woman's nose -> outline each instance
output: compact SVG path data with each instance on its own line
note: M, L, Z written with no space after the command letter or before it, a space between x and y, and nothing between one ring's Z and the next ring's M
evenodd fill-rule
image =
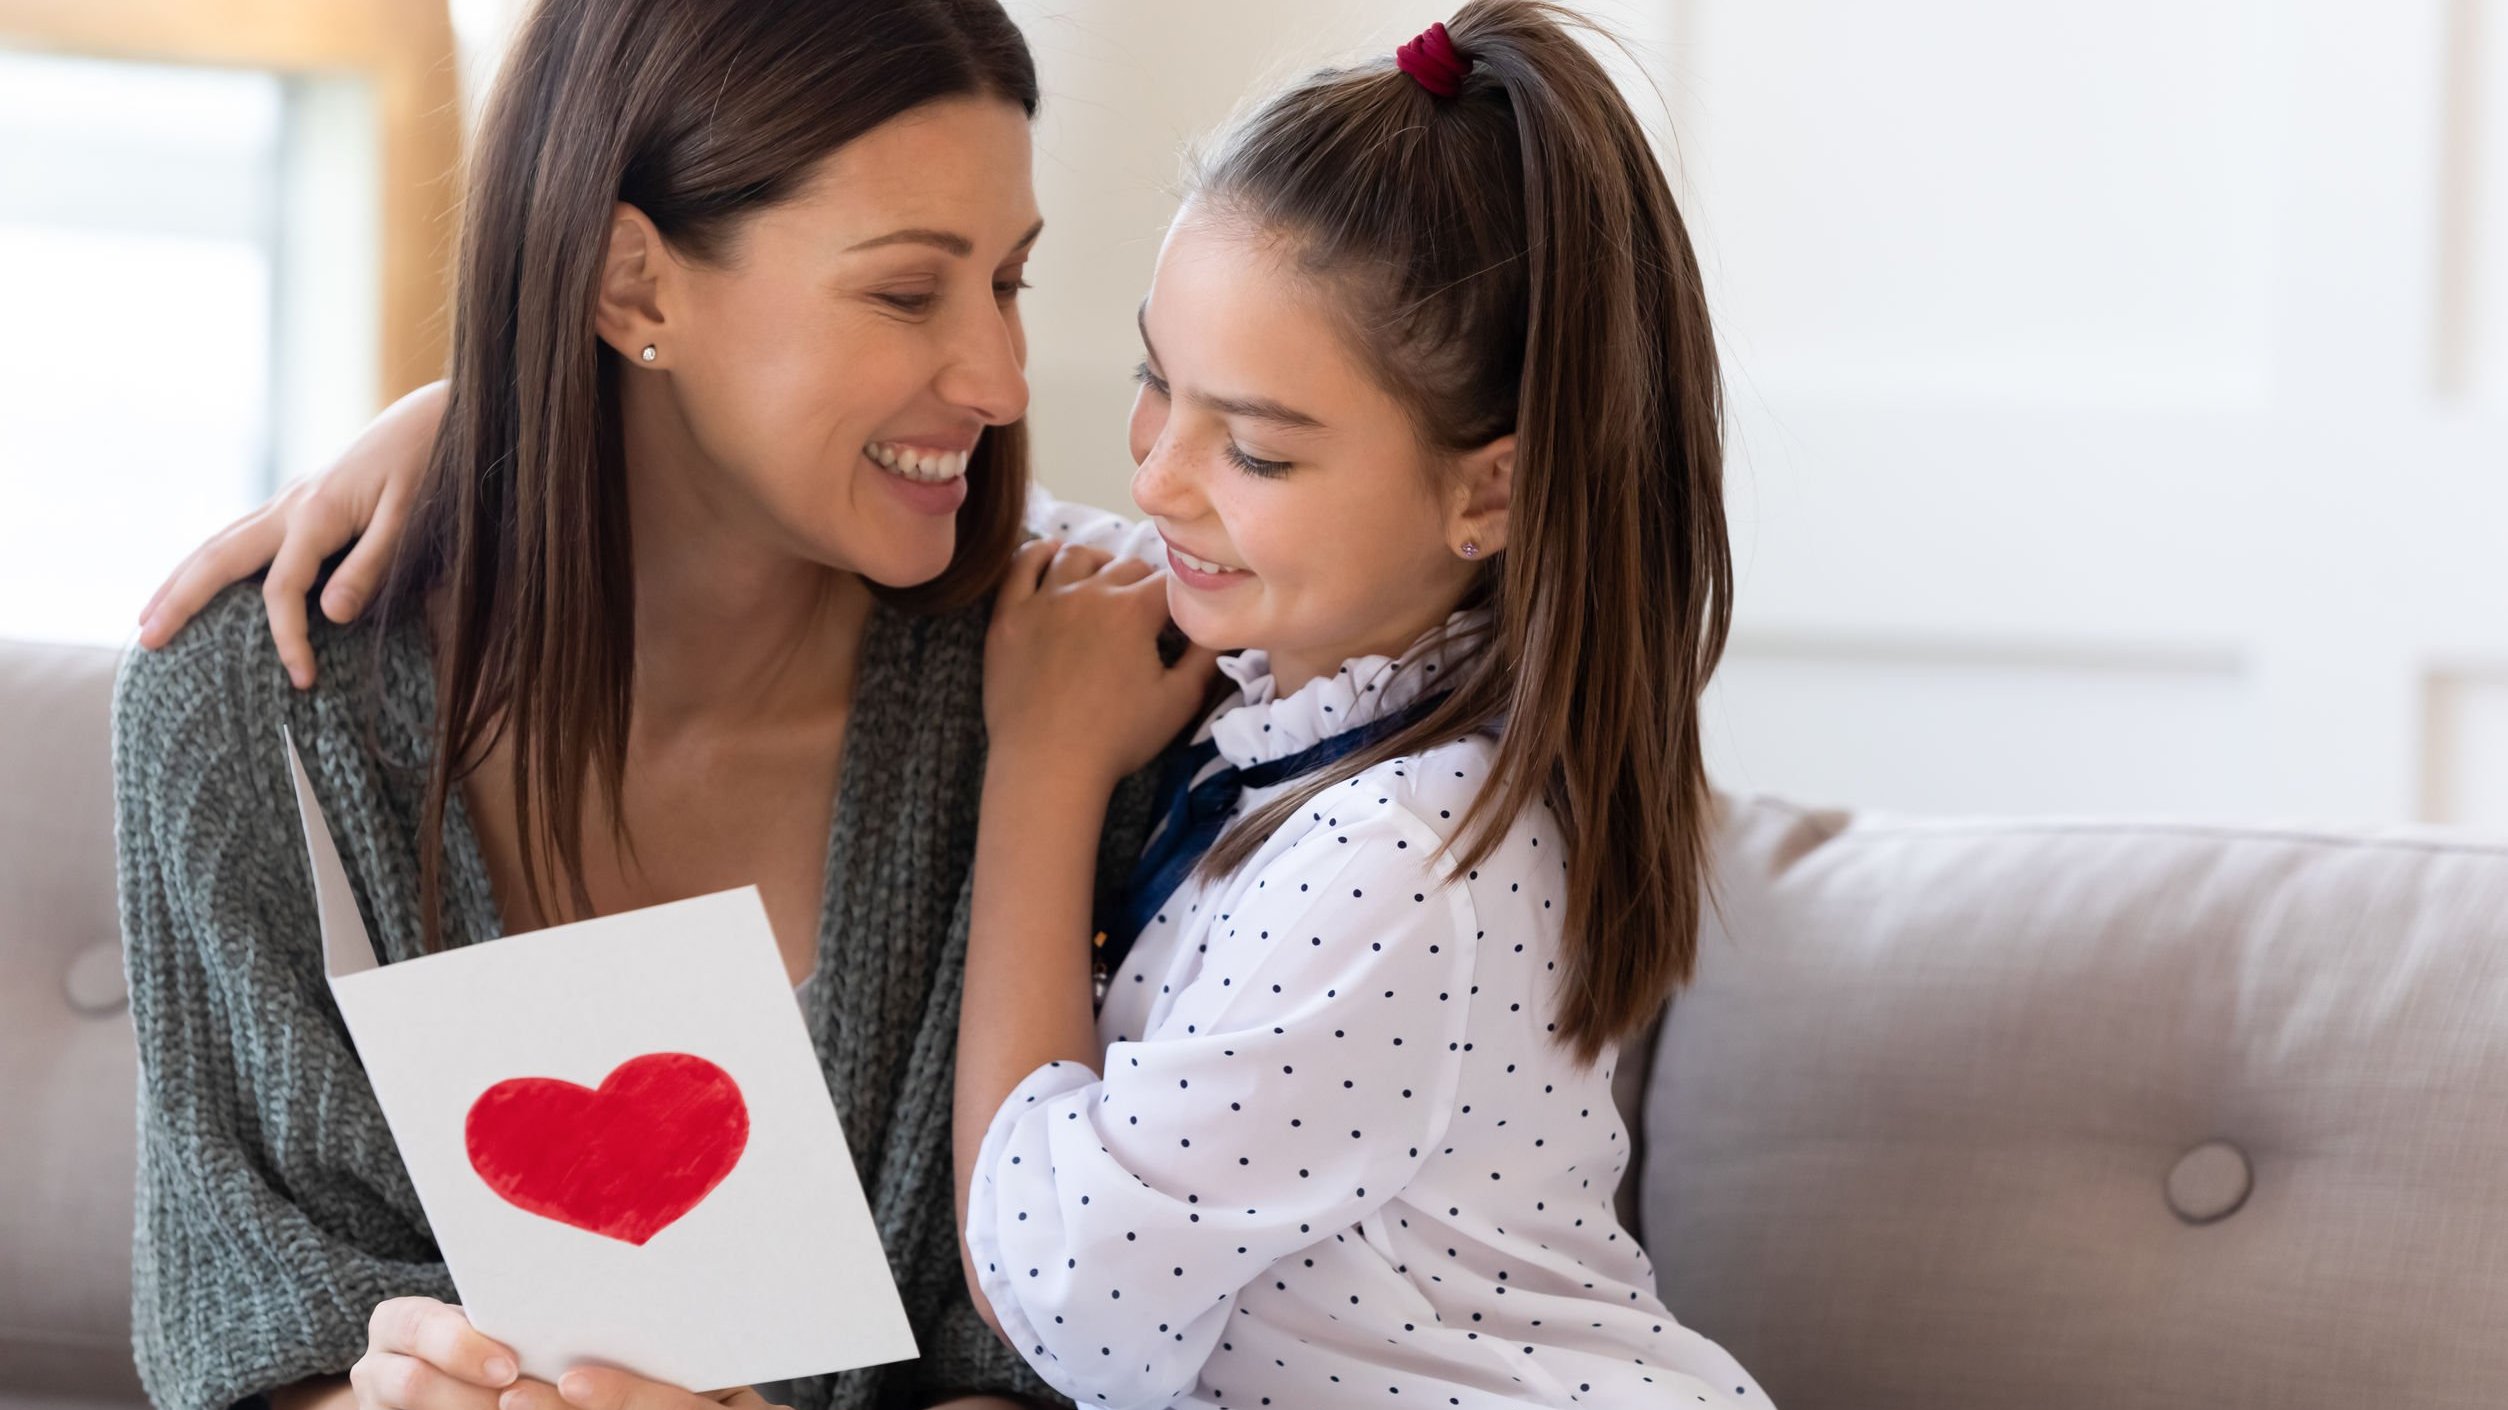
M954 405L965 407L989 425L1005 425L1024 418L1030 397L1018 329L1010 318L996 314L976 320L961 339L937 386L941 395Z

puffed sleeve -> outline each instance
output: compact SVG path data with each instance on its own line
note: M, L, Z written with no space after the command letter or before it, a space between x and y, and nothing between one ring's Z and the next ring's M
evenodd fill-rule
M1116 513L1058 499L1041 486L1031 484L1024 523L1031 536L1055 538L1067 544L1101 549L1119 558L1136 558L1163 570L1166 565L1166 550L1154 523L1144 520L1136 521Z
M1045 1379L1085 1405L1156 1407L1187 1390L1221 1334L1238 1291L1275 1261L1350 1226L1394 1197L1443 1137L1458 1080L1476 931L1467 888L1446 883L1436 833L1396 803L1303 838L1248 876L1197 972L1153 1033L1108 1048L1103 1078L1078 1064L1050 1064L1027 1077L991 1121L974 1174L967 1233L982 1285L1006 1333Z

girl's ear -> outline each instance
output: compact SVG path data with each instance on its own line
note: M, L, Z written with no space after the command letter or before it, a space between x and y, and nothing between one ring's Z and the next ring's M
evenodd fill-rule
M664 311L674 282L675 263L652 221L635 206L622 202L615 205L593 321L598 335L633 366L665 365L671 350Z
M1512 432L1464 454L1458 461L1447 533L1450 548L1459 556L1485 558L1506 548L1511 503L1512 479L1517 438ZM1466 545L1472 545L1472 553L1465 554Z

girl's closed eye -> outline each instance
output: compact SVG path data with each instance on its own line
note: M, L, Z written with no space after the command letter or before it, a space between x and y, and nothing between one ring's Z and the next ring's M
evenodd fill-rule
M1252 456L1231 439L1224 448L1224 453L1229 460L1248 473L1267 478L1284 475L1293 467L1291 462L1263 459Z
M1293 467L1293 462L1267 459L1252 455L1231 439L1224 445L1222 453L1232 463L1247 473L1268 478L1283 475ZM1163 398L1171 396L1169 385L1143 359L1132 371L1133 380L1153 394Z

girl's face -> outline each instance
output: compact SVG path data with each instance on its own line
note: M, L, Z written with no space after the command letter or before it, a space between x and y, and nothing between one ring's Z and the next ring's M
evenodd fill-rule
M968 456L986 428L1014 422L1026 413L1025 342L1016 300L1023 268L1041 226L1031 182L1030 133L1023 112L1007 100L964 98L930 104L885 123L827 156L796 196L745 221L720 259L683 261L623 206L602 301L601 334L628 362L631 428L657 435L697 472L677 477L705 506L790 554L901 587L936 578L951 560ZM645 344L658 345L654 363L640 358ZM636 383L646 367L668 376Z
M1471 540L1483 560L1504 545L1506 478L1512 467L1512 437L1451 459L1427 454L1407 414L1349 350L1319 285L1296 271L1280 245L1223 218L1188 208L1168 233L1140 319L1146 354L1129 427L1136 503L1154 519L1170 550L1170 611L1185 634L1211 649L1265 648L1283 694L1361 654L1395 654L1448 615L1464 596L1477 568L1460 551Z

